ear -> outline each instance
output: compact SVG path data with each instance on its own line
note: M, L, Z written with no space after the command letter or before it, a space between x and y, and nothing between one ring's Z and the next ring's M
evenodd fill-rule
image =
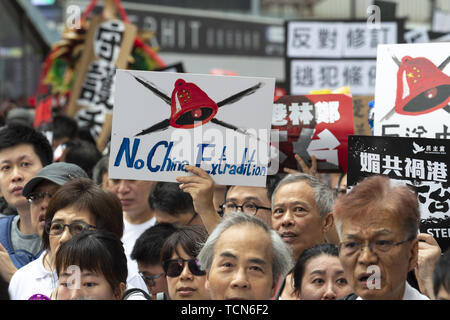
M115 291L114 295L117 300L121 300L123 297L124 293L126 289L126 284L123 282L122 281L119 285L119 286Z
M416 238L412 240L411 241L410 256L408 266L408 272L412 270L417 266L418 262L418 239Z
M271 297L274 297L275 296L277 292L277 287L278 289L277 284L280 282L281 278L280 276L278 279L278 281L273 281L271 289Z
M209 275L209 271L207 271L206 276L205 286L206 290L210 291Z
M323 219L323 226L322 230L324 234L328 232L334 224L334 217L332 212L330 212L326 214L326 215Z

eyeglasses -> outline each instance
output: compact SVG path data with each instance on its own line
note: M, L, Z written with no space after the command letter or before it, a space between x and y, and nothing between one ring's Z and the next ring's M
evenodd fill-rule
M385 253L390 251L394 247L410 241L414 239L413 237L406 240L398 242L394 242L389 240L373 240L366 244L362 242L358 241L351 241L341 242L339 245L339 249L342 254L346 256L354 255L358 251L362 251L364 246L368 246L371 251L375 253Z
M27 200L31 203L37 204L41 202L45 197L46 195L49 199L54 195L48 192L34 192L30 194L29 194L27 198Z
M54 236L61 235L64 231L65 227L69 227L69 231L72 236L76 235L84 231L89 230L94 230L97 228L94 226L86 223L82 221L77 221L69 224L59 223L55 223L47 222L45 225L45 230L49 235Z
M155 286L155 280L165 274L163 273L157 275L151 276L150 276L144 273L139 271L139 275L141 276L143 280L146 284L147 286L151 287Z
M237 211L239 208L242 212L250 214L255 215L259 209L270 210L272 209L267 207L258 206L252 202L248 201L243 203L243 204L239 206L232 202L227 202L221 206L224 213L225 212Z
M163 263L163 268L166 274L166 276L171 277L178 277L182 272L185 264L187 261L189 270L194 276L202 276L206 275L206 272L202 270L201 269L197 259L191 259L187 260L183 259L179 258L181 259L177 259L165 260Z

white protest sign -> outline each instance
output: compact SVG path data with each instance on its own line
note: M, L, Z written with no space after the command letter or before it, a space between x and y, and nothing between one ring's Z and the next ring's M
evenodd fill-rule
M374 112L374 135L445 139L450 139L450 70L449 61L450 43L428 43L426 44L410 44L382 45L378 46L376 77L375 103Z
M144 71L118 70L116 74L115 102L113 114L109 174L110 178L175 182L177 176L190 175L183 167L188 164L200 167L207 171L217 184L230 185L265 186L266 176L268 172L270 134L275 79L244 77L203 75Z

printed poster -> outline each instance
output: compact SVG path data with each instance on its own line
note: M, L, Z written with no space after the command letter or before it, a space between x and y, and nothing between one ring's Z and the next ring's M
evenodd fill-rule
M450 43L428 43L426 44L412 44L380 45L378 49L374 115L374 136L389 136L446 139L450 139L450 65Z
M348 186L353 186L366 177L374 175L382 175L389 176L392 181L410 186L417 192L421 215L420 232L430 234L438 241L443 253L450 245L450 182L449 174L450 156L450 140L440 139L393 137L365 136L349 136L348 174L347 178Z
M285 96L278 99L273 105L272 129L278 130L279 151L279 169L282 173L284 167L296 169L298 164L293 155L297 154L311 166L311 156L313 155L318 159L318 172L332 172L347 171L347 136L354 133L352 96L343 94L322 94L320 95Z
M269 78L235 77L164 72L117 70L116 77L115 102L113 113L109 174L111 178L176 182L176 176L188 175L183 166L189 164L204 168L218 185L234 185L265 186L269 160L270 131L275 79Z

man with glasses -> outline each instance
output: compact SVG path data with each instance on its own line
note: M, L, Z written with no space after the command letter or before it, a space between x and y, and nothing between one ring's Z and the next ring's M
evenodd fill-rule
M41 169L36 176L29 181L25 186L22 193L28 200L30 204L31 222L36 232L41 237L43 233L45 224L45 213L52 195L63 185L72 178L88 178L88 176L84 170L75 164L60 162L53 163Z
M270 199L273 190L280 179L276 174L271 176L267 176L267 180L266 187L235 186L231 186L227 191L224 203L221 208L224 215L226 215L231 212L241 211L246 214L252 215L266 223L270 227L272 226L271 209L271 203Z
M168 291L166 277L160 259L160 254L165 240L178 229L173 224L169 223L161 222L143 232L141 236L137 239L130 257L137 262L139 273L146 285L152 300L156 300L158 295L159 294L164 293L167 297Z
M417 233L419 228L420 214L416 195L406 186L392 185L388 177L374 176L366 179L356 186L346 195L338 198L334 210L337 228L340 239L340 260L344 269L346 277L355 294L347 299L382 300L427 300L427 298L407 283L407 274L417 265L418 255L418 244Z

